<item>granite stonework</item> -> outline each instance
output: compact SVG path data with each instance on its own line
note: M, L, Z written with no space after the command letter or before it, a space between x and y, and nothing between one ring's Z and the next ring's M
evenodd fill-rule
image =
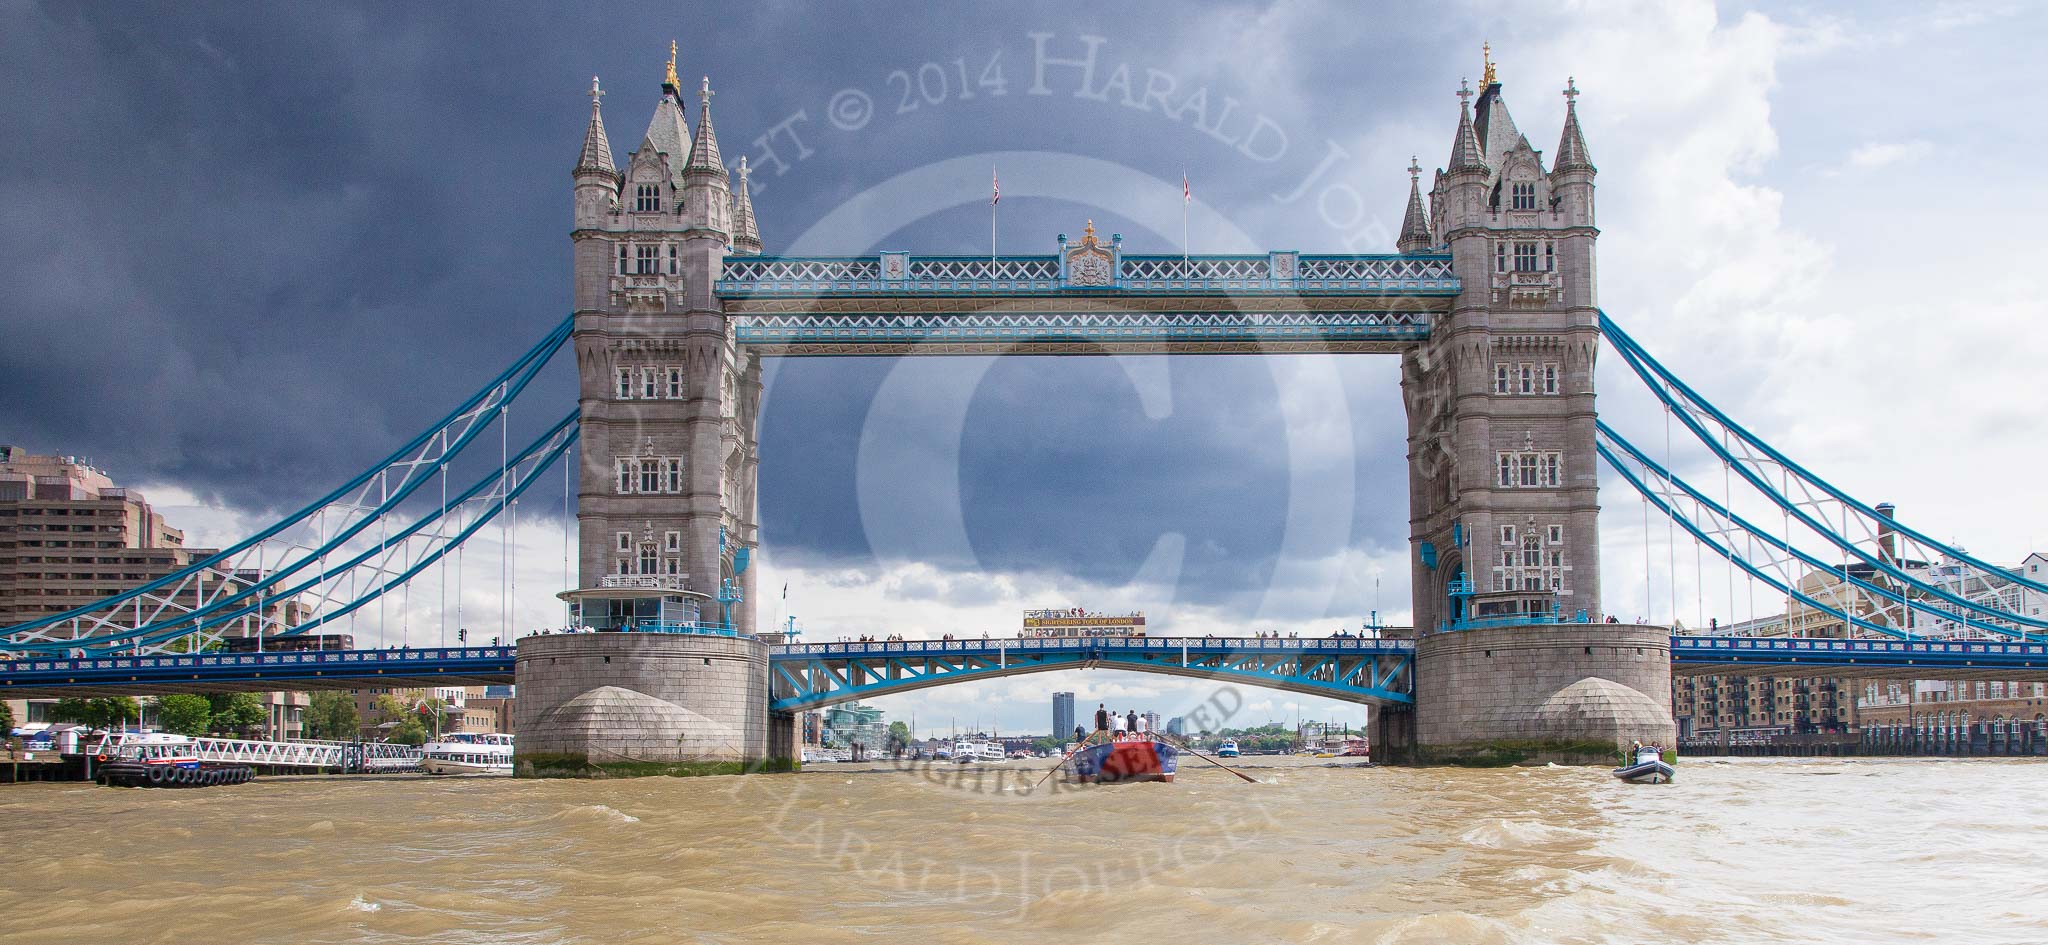
M1573 104L1549 167L1509 116L1501 84L1490 79L1481 82L1476 106L1463 106L1448 163L1424 190L1417 165L1399 249L1403 252L1449 252L1461 290L1449 313L1434 318L1429 339L1403 353L1401 378L1408 428L1413 622L1422 631L1445 629L1471 617L1459 592L1551 591L1562 615L1601 619L1595 378L1601 339L1597 293L1595 175Z
M1621 624L1568 623L1466 630L1428 635L1417 641L1413 760L1425 763L1474 764L1608 763L1632 741L1669 746L1675 744L1676 728L1671 714L1669 629Z
M714 774L763 769L785 770L793 764L793 746L786 732L779 747L770 734L767 645L752 638L650 633L592 633L525 637L518 642L515 771L521 776L602 777L647 774Z

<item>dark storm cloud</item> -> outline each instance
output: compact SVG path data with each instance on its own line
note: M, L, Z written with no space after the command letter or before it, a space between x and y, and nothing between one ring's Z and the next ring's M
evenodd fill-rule
M1427 141L1394 141L1395 151L1439 152L1456 114L1440 46L1465 43L1384 17L1368 32L1341 6L1304 15L1239 4L977 9L971 23L952 6L650 5L562 15L556 7L273 6L3 5L0 50L9 91L0 111L0 442L90 457L126 483L173 483L247 510L288 509L336 484L428 423L528 346L567 311L569 173L588 110L580 90L601 73L609 134L621 162L644 130L670 34L680 39L684 74L711 74L724 157L755 163L760 224L771 253L872 184L959 154L1024 149L1068 152L1136 167L1174 188L1186 167L1198 194L1263 246L1337 251L1362 228L1334 226L1310 199L1282 203L1327 155L1327 144L1382 127L1428 127ZM1172 363L1172 414L1148 418L1129 380L1106 360L1025 359L997 363L975 391L959 452L966 525L979 566L1127 578L1163 532L1188 537L1187 593L1222 595L1260 582L1277 552L1289 485L1279 389L1268 366L1252 358ZM810 360L777 364L762 432L765 539L784 560L860 565L869 553L855 494L863 421L890 362ZM1351 545L1397 548L1405 537L1405 483L1393 362L1382 357L1339 365L1358 455ZM1089 216L1128 233L1132 251L1172 251L1179 236L1145 232L1107 208L1022 198L1002 203L1005 249L1041 253ZM981 252L987 246L986 179L961 181L959 206L885 238L913 252ZM1235 97L1237 130L1213 133L1099 89L1124 65L1141 93L1152 71L1209 95L1211 121ZM1397 223L1406 175L1342 160L1327 175L1355 182L1373 222ZM1084 54L1084 35L1102 35L1094 91L1071 65L1044 73L1051 95L1033 96L1035 30L1058 58ZM1264 161L1222 141L1264 114L1287 141L1285 155ZM567 365L557 365L520 416L535 425L573 404ZM876 113L855 132L834 126L828 103L848 87L871 94ZM1270 46L1250 41L1269 24L1289 31L1288 60L1239 60ZM890 74L944 75L951 90L937 104ZM924 496L902 495L900 514L915 515ZM932 361L918 370L958 371L959 362Z

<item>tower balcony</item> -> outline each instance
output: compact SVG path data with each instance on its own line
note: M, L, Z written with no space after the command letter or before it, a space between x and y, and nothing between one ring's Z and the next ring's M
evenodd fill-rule
M1561 301L1563 289L1561 274L1555 271L1513 271L1492 274L1492 289L1496 304L1521 308L1545 306Z
M623 308L644 307L666 308L668 299L682 295L685 279L683 275L643 274L615 274L610 276L609 289L612 305Z

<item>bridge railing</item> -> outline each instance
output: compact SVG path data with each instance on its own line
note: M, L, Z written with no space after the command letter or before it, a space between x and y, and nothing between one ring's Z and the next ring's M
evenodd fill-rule
M394 743L324 741L268 741L211 737L196 737L184 742L149 742L130 744L123 733L104 734L91 750L93 754L126 756L175 754L195 757L202 762L312 768L356 768L366 771L402 771L417 767L423 756L422 748Z
M1100 650L1239 652L1245 651L1370 654L1413 653L1414 640L1404 639L1351 637L1328 638L1105 637L1101 638L1001 638L958 640L925 640L784 644L773 649L776 657L840 657L866 655L986 655L1002 653L1065 652Z
M2048 643L2006 643L1982 641L1926 641L1777 637L1758 638L1673 636L1671 645L1674 658L1689 655L1726 655L1746 652L1793 655L1803 654L1844 656L1871 655L1968 657L1973 656L2048 656Z
M513 646L482 647L325 651L283 651L263 653L135 656L46 659L24 659L0 661L0 676L57 671L199 668L227 669L239 667L258 668L305 666L332 666L343 668L371 664L429 661L496 660L511 659L517 652Z

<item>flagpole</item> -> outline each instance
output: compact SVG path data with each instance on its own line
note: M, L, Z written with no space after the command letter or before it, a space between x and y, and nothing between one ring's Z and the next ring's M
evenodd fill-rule
M1191 201L1191 192L1185 169L1184 168L1183 180L1184 188L1183 211L1183 260L1185 264L1189 259L1188 222L1189 208Z
M991 235L991 278L994 278L994 270L997 263L997 216L999 200L999 177L996 166L992 163Z

